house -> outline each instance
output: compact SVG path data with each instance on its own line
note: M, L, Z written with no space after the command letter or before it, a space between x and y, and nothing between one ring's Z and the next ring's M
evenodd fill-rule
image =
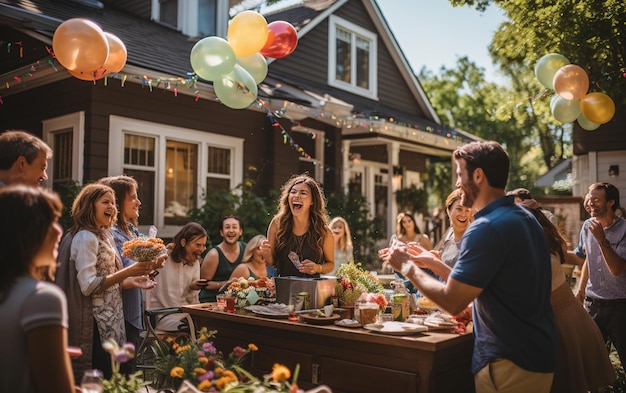
M259 101L244 110L233 110L219 103L211 84L191 75L190 50L201 37L213 35L226 36L228 11L237 2L198 0L0 0L0 129L26 129L45 139L56 151L49 167L49 186L58 189L68 181L89 182L108 175L127 174L138 179L142 209L140 226L157 225L160 235L167 238L178 232L188 210L199 205L205 190L235 187L250 175L266 188L278 189L291 174L308 171L329 191L351 190L363 193L370 201L372 214L386 218L386 235L395 231L395 190L414 184L421 188L429 162L449 159L454 148L478 138L468 133L443 127L374 0L309 0L266 16L268 21L286 20L298 28L298 48L290 56L269 62L269 75L259 86ZM121 72L96 82L74 79L51 55L51 42L55 29L65 20L78 17L89 19L120 38L128 49L128 61Z

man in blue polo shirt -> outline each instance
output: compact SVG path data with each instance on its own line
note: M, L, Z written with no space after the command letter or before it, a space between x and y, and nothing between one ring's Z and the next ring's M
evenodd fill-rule
M515 204L513 196L505 196L505 187L508 179L509 159L502 147L497 142L473 142L457 149L454 153L457 178L456 186L464 191L464 205L478 210L472 223L461 240L459 257L445 284L437 281L418 268L411 257L419 264L419 256L407 254L403 248L391 250L387 259L392 266L410 279L422 293L452 315L457 315L473 300L474 340L472 367L477 392L549 392L556 364L557 341L550 301L551 281L550 252L544 232L535 218L524 209Z

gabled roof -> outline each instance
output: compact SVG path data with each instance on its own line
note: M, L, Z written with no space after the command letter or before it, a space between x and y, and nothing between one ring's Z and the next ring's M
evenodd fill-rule
M411 90L423 113L427 114L427 119L420 119L432 124L441 126L441 122L413 71L375 0L361 0L376 27L383 42L387 47L406 84ZM339 8L348 2L348 0L306 0L302 2L268 14L264 15L268 21L283 20L289 21L298 31L299 40L303 37L326 19ZM396 112L393 108L382 108L376 104L374 112L384 109L387 116L401 119L407 115ZM372 107L372 101L355 96L355 106L367 111L368 106ZM417 122L417 119L403 119L407 122ZM313 86L304 86L309 89Z

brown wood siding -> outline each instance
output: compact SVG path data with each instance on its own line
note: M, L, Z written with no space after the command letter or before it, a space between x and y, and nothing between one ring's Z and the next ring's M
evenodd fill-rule
M573 137L574 148L573 150L575 155L586 154L591 151L605 151L622 150L626 149L626 105L617 106L614 118L610 122L600 126L597 130L591 131L586 131L580 128L577 122L575 122Z
M111 6L118 9L123 10L127 12L148 20L151 18L151 0L104 0L105 7Z
M360 1L349 1L334 14L377 34L378 81L378 101L368 99L327 85L328 49L328 32L329 24L327 19L318 25L301 39L295 52L289 56L275 61L270 64L270 72L279 77L286 76L288 80L303 81L311 87L318 87L313 90L324 92L351 103L356 103L359 109L370 112L383 112L385 107L422 117L425 117L412 93L402 77L399 69L393 61L390 51L385 45L368 14Z
M271 125L265 113L248 110L233 110L213 101L201 100L196 102L194 97L182 94L175 97L171 91L143 88L139 85L127 82L122 88L119 80L109 80L106 87L100 80L94 87L92 83L71 78L38 89L3 97L4 105L0 106L0 129L23 129L42 137L42 120L48 119L79 111L85 111L84 177L81 182L93 181L108 174L108 148L109 116L113 115L242 138L244 139L244 175L256 179L258 190L278 189L291 174L298 173L299 155L290 145L285 145L279 128ZM302 123L303 126L327 131L327 135L337 135L338 131L317 121L310 119ZM331 176L329 186L334 190L339 180ZM290 133L291 122L282 119L283 127ZM341 140L334 142L340 149Z
M426 172L426 156L422 154L415 152L400 150L399 155L399 165L409 170L419 172Z

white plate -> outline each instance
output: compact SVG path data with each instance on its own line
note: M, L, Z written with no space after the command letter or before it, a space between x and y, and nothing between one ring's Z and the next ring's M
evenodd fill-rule
M417 333L426 331L429 329L425 326L407 323L403 322L393 321L386 321L388 322L368 324L363 327L368 330L384 334L397 335L405 335Z
M275 304L263 305L254 305L243 307L247 310L259 315L276 318L288 318L288 306L284 304L274 303Z

